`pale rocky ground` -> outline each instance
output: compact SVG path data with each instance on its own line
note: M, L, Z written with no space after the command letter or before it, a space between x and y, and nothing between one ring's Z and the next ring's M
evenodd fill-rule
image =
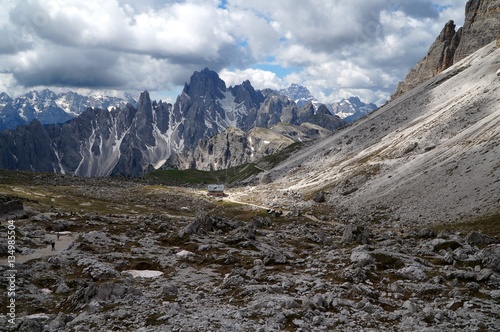
M4 315L0 316L0 330L5 331L446 331L492 331L500 329L500 240L496 238L480 234L442 228L411 227L389 228L374 224L370 228L329 218L330 209L308 211L308 216L286 211L281 217L253 206L208 199L197 189L153 186L138 182L49 176L22 184L1 184L2 193L11 190L24 198L24 211L14 214L19 254L32 252L34 259L17 264L18 301L16 326L8 324ZM55 231L72 232L74 240L65 251L47 252L47 240ZM5 309L6 293L2 291L1 306ZM6 227L2 225L0 236L6 237ZM49 256L35 256L40 250ZM3 277L0 287L6 288ZM70 239L66 234L60 241Z

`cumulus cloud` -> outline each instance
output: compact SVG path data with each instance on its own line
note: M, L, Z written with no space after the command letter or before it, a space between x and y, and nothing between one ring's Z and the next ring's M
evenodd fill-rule
M287 85L275 73L270 71L258 69L253 69L237 70L231 71L227 69L223 69L218 75L225 81L228 86L233 86L241 83L246 80L249 80L254 88L259 89L263 89L268 88L278 90L285 87Z
M461 25L466 0L375 0L371 1L281 0L272 1L264 0L146 0L142 1L122 0L39 0L14 1L0 0L3 9L0 13L0 33L5 36L0 42L0 73L10 80L2 86L12 94L25 88L42 87L137 91L147 89L159 95L183 85L194 71L207 67L218 72L228 85L238 84L247 79L257 88L281 88L293 83L306 85L320 100L333 101L350 93L358 95L368 101L383 102L393 91L397 83L424 54L449 18ZM258 67L271 61L274 66L289 69L286 76Z

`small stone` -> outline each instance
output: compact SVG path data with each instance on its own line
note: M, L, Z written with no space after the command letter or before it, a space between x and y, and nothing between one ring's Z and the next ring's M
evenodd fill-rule
M376 307L369 302L367 302L362 308L362 310L368 313L374 313L376 311Z
M408 300L404 302L402 307L407 310L411 313L413 314L414 313L417 311L417 306L412 302Z
M55 292L58 294L65 294L70 292L71 290L65 282L63 280L58 286Z
M314 316L312 320L313 325L317 326L321 324L323 320L324 319L320 316Z
M479 282L488 280L493 274L494 273L493 270L486 268L484 269L483 269L479 272L476 275L475 280Z
M178 295L178 291L177 287L173 284L165 284L162 289L162 293L163 295L172 296L176 296Z

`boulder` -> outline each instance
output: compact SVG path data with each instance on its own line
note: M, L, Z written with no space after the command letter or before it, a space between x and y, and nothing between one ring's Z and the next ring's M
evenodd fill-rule
M318 203L322 203L326 201L326 195L324 191L319 191L321 192L316 193L313 199L314 202Z
M479 256L482 257L482 262L483 264L497 272L500 272L500 245L490 245L490 246L480 251Z
M349 224L345 226L342 238L342 242L345 244L358 243L364 244L368 244L369 242L369 238L371 234L370 230L362 226L352 225L354 224Z
M350 256L350 261L358 267L363 267L368 265L373 264L374 260L372 256L368 253L366 246L362 246L358 247L353 250Z
M170 284L165 284L162 289L162 293L163 295L172 296L176 296L178 295L178 291L177 287L173 284L169 283Z
M490 244L498 242L497 239L488 236L477 232L472 232L467 235L466 240L469 244L474 245L481 245Z
M23 210L23 204L19 198L2 195L0 195L0 215L7 214L11 213L16 211Z
M127 293L128 287L122 283L110 282L106 282L101 284L97 287L95 297L99 300L106 301L118 299L122 297Z

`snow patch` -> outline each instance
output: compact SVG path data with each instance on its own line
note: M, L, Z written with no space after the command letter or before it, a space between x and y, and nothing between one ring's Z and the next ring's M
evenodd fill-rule
M163 275L163 272L155 270L125 270L127 271L123 271L123 273L129 274L134 278L157 278Z
M30 319L49 319L50 317L50 316L46 314L38 313L39 314L34 314L26 316L23 318Z
M189 251L185 250L183 250L177 253L176 252L176 256L179 258L182 258L187 257L193 255L193 253Z

